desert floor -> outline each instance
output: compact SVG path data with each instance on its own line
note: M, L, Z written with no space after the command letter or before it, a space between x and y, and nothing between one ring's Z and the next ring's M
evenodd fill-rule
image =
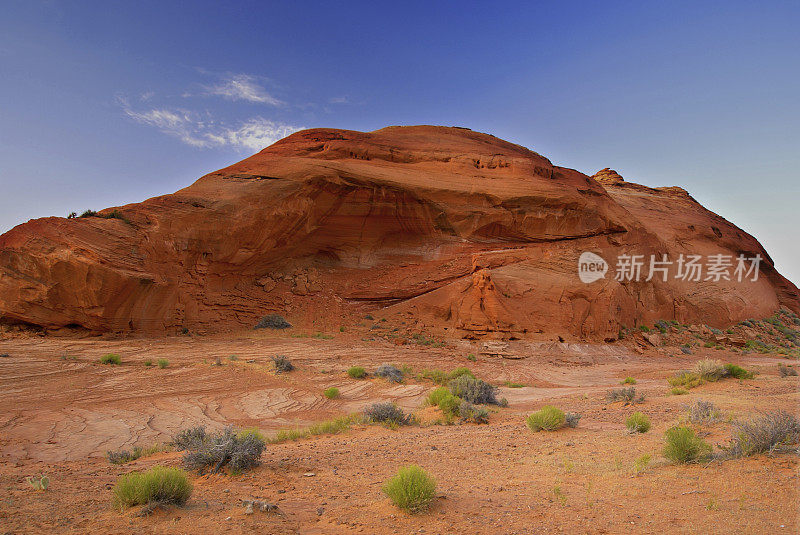
M698 428L711 444L724 444L731 435L732 422L761 410L783 409L800 416L798 377L778 377L777 363L795 363L775 355L745 354L702 348L687 356L673 348L652 348L640 354L624 344L532 344L524 358L514 360L480 354L478 344L457 340L442 347L396 346L383 340L367 341L344 335L319 339L253 333L238 337L186 336L157 339L74 339L30 336L0 339L0 402L0 533L535 533L799 533L798 455L785 454L690 465L671 465L661 454L666 429L686 419L686 405L700 399L714 402L724 413L723 422ZM112 486L119 475L157 465L180 466L181 452L161 453L118 466L108 463L105 452L168 441L179 430L193 425L258 427L268 434L359 411L374 401L392 400L408 411L423 411L424 396L436 385L413 377L394 385L380 378L350 379L344 370L358 364L371 371L383 363L448 370L465 365L490 383L523 382L524 388L499 388L510 406L491 409L490 424L410 426L396 429L361 424L343 433L268 445L258 468L240 475L192 476L195 491L185 507L158 510L148 517L112 508ZM406 463L417 463L438 479L437 498L429 511L413 516L396 509L381 491L382 483ZM682 396L670 395L666 377L706 356L736 363L760 373L753 381L729 379L703 385ZM547 403L583 415L578 428L533 434L526 426L523 417ZM647 400L634 406L606 402L605 393L630 375ZM623 422L634 410L649 414L654 427L646 434L630 435ZM261 498L277 505L281 512L245 514L240 499ZM287 355L297 367L293 372L275 375L270 356ZM48 491L34 491L25 478L43 473L51 478ZM113 351L124 361L119 366L101 365L98 358ZM649 467L637 474L633 462L645 453L653 456ZM327 400L321 392L332 385L341 389L341 399ZM168 358L168 368L144 367L145 359Z

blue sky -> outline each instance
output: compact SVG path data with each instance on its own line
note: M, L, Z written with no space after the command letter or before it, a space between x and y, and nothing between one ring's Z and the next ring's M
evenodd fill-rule
M800 250L797 245L800 151L800 3L796 2L279 2L35 2L3 1L0 17L0 233L31 218L135 202L184 187L202 175L246 157L277 138L304 126L371 130L394 124L433 124L465 126L528 146L557 163L591 174L608 165L628 179L653 186L681 185L703 204L756 236L765 246L781 272L800 284Z

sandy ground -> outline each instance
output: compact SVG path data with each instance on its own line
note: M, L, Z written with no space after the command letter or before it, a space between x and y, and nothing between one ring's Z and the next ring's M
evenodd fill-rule
M522 360L479 355L474 363L465 357L477 349L463 340L440 348L401 346L340 335L328 340L245 334L239 338L189 337L114 340L29 337L0 340L0 391L0 533L493 533L798 533L798 455L786 454L696 465L672 466L661 455L664 430L687 417L683 406L700 398L716 403L727 420L701 429L710 443L723 444L731 434L731 421L761 410L784 409L800 416L798 377L778 378L777 362L795 363L771 356L702 349L689 356L663 347L639 354L622 345L532 344ZM118 467L105 460L106 451L165 442L177 431L190 425L259 427L267 433L359 411L374 401L392 400L408 410L418 410L433 384L412 378L397 386L380 379L354 380L344 373L350 365L363 365L370 371L383 362L410 366L415 370L468 366L479 376L497 385L509 380L527 385L523 388L500 388L510 407L493 409L489 425L413 426L394 430L362 424L344 433L267 446L261 467L240 475L192 476L195 490L187 505L140 517L135 509L121 512L111 506L111 489L118 475L158 465L180 465L180 452L159 453ZM395 508L379 488L401 465L414 462L429 471L438 481L436 504L426 513L411 516ZM761 372L755 380L726 380L692 389L688 395L669 397L666 377L708 355ZM534 434L525 427L524 416L547 403L583 415L578 428ZM634 376L647 401L634 407L605 403L605 393L627 376ZM654 428L636 437L626 432L623 419L636 409L649 414ZM281 512L245 515L240 499L259 498L277 504ZM275 375L269 357L286 354L298 368L292 373ZM27 484L26 477L41 473L50 476L50 490L38 493ZM122 356L121 366L99 365L98 358L111 351ZM650 467L636 475L632 463L643 454L653 455ZM341 399L327 401L321 392L331 385L341 389ZM168 358L168 368L144 367L145 359Z

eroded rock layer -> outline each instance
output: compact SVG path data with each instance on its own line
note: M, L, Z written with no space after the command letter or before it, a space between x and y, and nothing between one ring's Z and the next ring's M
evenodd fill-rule
M213 172L177 193L100 212L101 217L37 219L0 235L0 318L6 323L103 332L173 333L182 329L210 332L250 327L263 315L278 311L296 325L324 329L342 325L372 311L451 336L516 338L557 335L574 338L614 338L621 327L661 319L721 326L750 317L761 317L782 306L800 312L798 288L776 272L768 255L752 236L705 209L680 188L650 188L625 181L609 168L592 177L556 165L526 148L460 127L391 127L367 133L328 129L301 131L228 168ZM762 255L758 281L654 279L622 282L614 280L613 264L620 254L653 255ZM578 279L578 258L583 251L591 251L611 263L606 277L588 284Z

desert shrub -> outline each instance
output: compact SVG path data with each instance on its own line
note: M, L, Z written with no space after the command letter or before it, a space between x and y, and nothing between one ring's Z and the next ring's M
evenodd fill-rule
M640 331L649 333L652 330L646 325L640 325L639 328Z
M670 390L670 394L673 395L683 395L688 394L688 390L684 388L680 387L675 387Z
M239 430L236 434L237 440L245 440L247 437L252 436L266 443L267 439L260 429L256 427L252 427Z
M43 474L41 474L37 477L34 476L26 478L28 483L34 490L41 491L45 491L48 489L50 480L49 481L49 477Z
M702 384L702 380L699 374L688 371L681 371L666 379L671 387L681 387L689 389L693 388Z
M464 374L453 379L448 382L449 389L454 395L475 404L497 404L496 393L497 388L480 379Z
M582 416L578 413L567 412L565 415L565 425L571 428L575 428L577 427Z
M463 376L467 376L475 379L475 376L469 368L465 367L458 367L447 374L447 380L449 381L457 378Z
M87 209L79 216L82 218L91 217L95 217L97 216L97 212L93 210L89 209Z
M623 381L622 379L621 384L637 384L637 382L633 377L627 376Z
M458 408L458 414L462 421L480 424L487 424L489 420L489 413L484 407L477 407L471 403L465 400L462 400Z
M628 388L613 389L607 392L606 396L606 400L610 403L622 401L626 404L631 404L642 403L645 398L643 393L637 396L635 387L626 387Z
M503 397L497 402L498 406L503 407L505 407L504 408L509 406L509 402L508 402L507 398Z
M419 376L421 379L430 380L436 384L443 385L447 382L448 378L448 374L442 370L436 369L425 369L420 372Z
M417 465L409 465L399 469L397 474L384 484L382 489L395 505L411 513L418 512L428 508L435 495L436 481Z
M329 399L335 399L339 397L340 396L340 392L338 388L334 387L331 387L323 391L324 396Z
M207 437L206 427L198 426L197 427L189 428L182 430L175 435L172 442L175 448L180 451L184 450L195 449L199 447Z
M286 356L278 355L271 357L276 373L282 373L289 372L294 370L294 366Z
M142 449L139 447L135 447L131 450L111 451L107 451L107 458L111 464L125 464L141 457L142 455Z
M712 359L702 359L695 364L694 372L703 380L712 382L718 380L726 375L727 371L721 361Z
M711 446L696 435L694 430L690 427L682 426L676 426L665 431L665 438L666 442L664 447L663 454L667 459L677 463L684 463L695 462L701 460L711 452Z
M147 367L149 367L153 365L153 363L152 359L147 359L144 361L144 365Z
M410 422L410 416L406 416L402 409L393 403L389 402L379 402L371 405L365 409L364 414L367 420L376 423L381 423L401 425L406 424Z
M114 502L119 507L126 507L156 503L182 505L188 500L192 491L192 486L185 471L175 468L168 468L157 466L145 472L133 472L119 477L114 488Z
M712 402L707 402L702 400L698 400L687 407L689 420L693 423L698 424L704 424L716 422L720 419L721 413Z
M366 377L366 371L363 367L359 366L352 366L346 371L349 377L358 379Z
M634 461L634 472L637 474L642 472L647 469L651 461L651 454L643 454Z
M800 440L800 423L795 416L784 411L776 411L760 414L748 420L735 424L734 436L726 449L731 456L746 456L761 453L771 453L785 446L796 445Z
M462 402L462 399L448 392L448 393L439 400L438 406L441 410L443 414L447 415L454 416L458 415L460 406Z
M626 419L625 424L630 433L644 433L648 431L651 426L649 417L641 412L635 412Z
M278 314L271 314L264 317L255 325L254 329L262 329L267 328L275 330L285 329L293 326L282 316Z
M433 406L438 406L440 401L446 396L451 394L449 390L445 387L437 387L429 393L426 399L428 405Z
M659 320L655 322L654 326L663 334L667 332L669 325L669 323L663 320Z
M566 418L564 412L557 408L549 405L529 415L526 419L527 426L533 431L537 432L541 430L554 431L564 426L566 422Z
M100 358L100 361L102 364L117 365L121 364L121 359L119 355L114 353L110 353Z
M276 435L272 438L266 441L270 443L280 443L289 441L293 441L312 436L327 434L336 434L349 429L352 424L362 422L363 418L359 415L349 415L316 423L305 429L286 429L278 431Z
M259 464L259 460L265 446L265 441L260 433L247 432L237 433L231 428L226 428L222 433L210 435L205 435L199 442L186 449L183 458L184 465L188 468L202 472L209 467L211 473L218 473L225 465L235 472L240 472L251 468Z
M510 381L506 381L502 383L504 384L503 385L509 388L523 388L527 386L526 384L517 382Z
M403 381L403 372L395 366L386 364L382 364L376 369L375 374L376 376L381 377L391 382L399 383Z
M166 359L165 359L161 358L163 359L158 359L157 364L159 368L163 369L168 367L169 365L169 361Z
M726 372L725 375L738 379L751 379L756 375L751 371L747 370L744 368L734 364L728 363L723 365Z
M688 345L684 345L680 347L681 352L684 354L691 355L692 353L691 347Z
M778 365L778 372L780 377L797 376L799 372L795 368L781 364Z

